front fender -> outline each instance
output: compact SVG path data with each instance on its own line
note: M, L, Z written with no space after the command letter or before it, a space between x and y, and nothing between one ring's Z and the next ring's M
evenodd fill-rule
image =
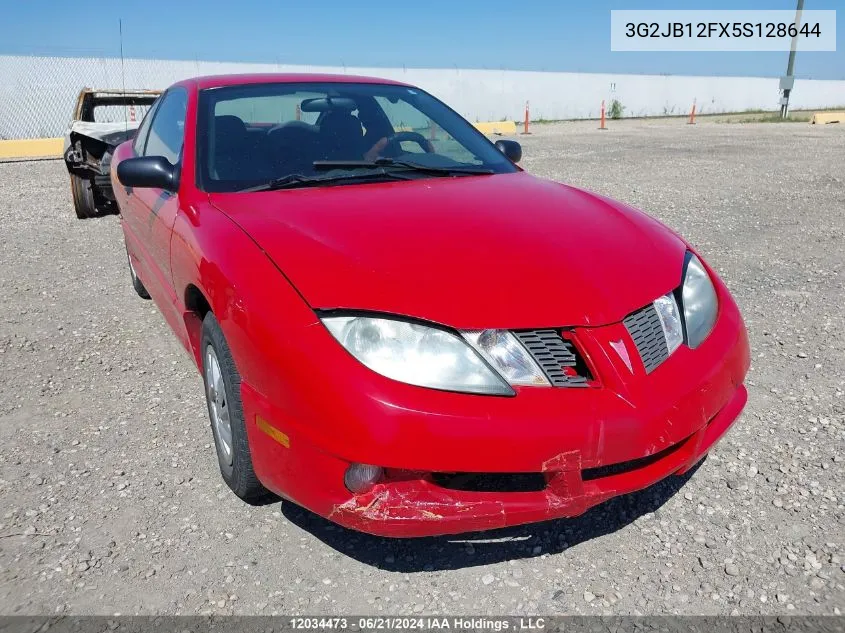
M174 286L183 316L187 335L187 346L192 353L197 367L201 368L200 344L201 324L197 315L187 304L187 291L193 285L202 293L221 326L242 379L261 393L273 393L277 381L274 370L294 345L300 330L318 323L317 317L288 280L251 238L231 219L211 205L201 204L190 213L180 213L175 222L171 244L171 262Z

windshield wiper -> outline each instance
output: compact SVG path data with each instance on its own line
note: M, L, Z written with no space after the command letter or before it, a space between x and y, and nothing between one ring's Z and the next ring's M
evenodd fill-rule
M402 172L413 171L445 176L473 174L489 175L495 173L492 169L459 165L446 167L434 166L427 166L408 161L385 158L379 158L374 161L358 160L346 160L342 161L318 160L313 163L314 169L327 171L335 169L358 170L357 172L317 176L308 176L301 174L290 174L264 183L239 190L239 192L257 192L283 189L311 187L356 181L367 181L386 178L390 179L409 180L414 178L400 174Z
M387 158L379 158L373 161L361 160L318 160L313 163L313 167L318 170L367 168L393 168L398 167L405 170L419 171L434 174L452 175L457 174L491 174L496 173L491 169L482 167L457 165L449 166L432 166L424 165L410 161ZM385 170L388 174L396 170L391 169L390 171Z
M408 180L408 177L381 169L381 171L314 177L301 174L291 174L257 185L238 190L243 193L296 188L316 187L321 185L363 180L368 181L387 178L388 179Z

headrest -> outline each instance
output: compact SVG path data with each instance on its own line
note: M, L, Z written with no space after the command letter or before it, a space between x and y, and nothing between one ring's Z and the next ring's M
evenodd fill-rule
M215 117L215 133L217 136L226 135L243 135L247 132L245 123L238 117L233 115L221 115Z
M320 129L322 134L344 138L351 137L359 137L363 136L363 128L358 118L345 111L332 111L326 115L320 124Z

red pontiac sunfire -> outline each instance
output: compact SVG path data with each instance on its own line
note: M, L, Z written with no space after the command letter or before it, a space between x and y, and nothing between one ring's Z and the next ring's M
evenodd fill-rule
M616 495L628 493L694 467L737 418L748 398L743 383L750 362L748 339L739 311L722 281L681 237L640 211L596 194L532 176L516 166L522 151L514 141L492 143L443 103L416 87L380 79L321 75L256 75L196 78L173 85L148 112L135 138L116 149L111 176L122 218L132 283L140 296L153 299L202 372L215 445L223 478L238 497L255 504L275 493L344 526L383 536L421 536L479 530L576 515Z

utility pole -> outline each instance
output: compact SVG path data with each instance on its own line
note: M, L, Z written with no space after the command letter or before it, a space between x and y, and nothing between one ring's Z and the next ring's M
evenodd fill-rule
M781 101L781 117L785 119L788 117L790 94L794 85L794 66L798 40L798 32L792 39L786 74L780 81L780 85L783 95ZM796 31L800 30L804 0L798 0L797 5L795 23Z

